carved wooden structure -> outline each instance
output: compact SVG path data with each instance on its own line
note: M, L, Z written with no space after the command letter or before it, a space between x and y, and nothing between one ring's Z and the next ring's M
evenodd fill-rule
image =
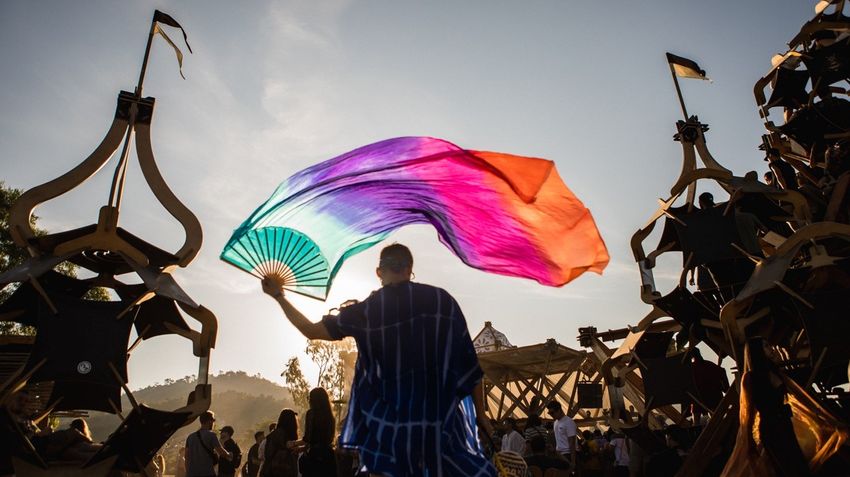
M202 230L197 218L168 187L156 164L151 143L151 126L155 103L154 98L142 96L142 86L151 43L159 22L180 27L171 17L156 11L153 19L139 82L134 93L122 91L119 95L113 122L100 145L79 165L57 178L26 191L12 207L9 220L12 235L17 245L27 250L32 258L0 276L0 285L16 282L22 285L5 304L0 319L24 322L37 328L35 346L26 363L9 372L0 388L0 400L4 400L38 379L49 379L53 372L45 372L57 352L38 344L50 327L49 312L66 320L87 315L86 309L102 304L63 295L67 287L54 285L61 282L80 291L94 286L110 289L122 299L116 308L109 321L128 321L124 341L126 358L141 341L164 334L175 334L191 341L193 353L199 360L198 380L184 407L171 411L158 411L137 403L127 385L126 364L122 361L81 361L76 363L78 376L68 379L67 373L46 384L55 384L51 393L41 392L40 411L45 414L68 405L69 400L84 406L99 391L89 377L104 370L92 368L104 363L110 369L114 382L100 385L117 391L105 400L124 421L99 452L87 462L67 463L48 462L22 433L15 444L14 465L18 476L103 475L114 470L143 473L153 455L176 429L188 424L209 408L211 396L208 374L210 353L216 341L217 320L211 311L196 302L178 285L172 274L177 268L188 266L201 248ZM119 226L119 217L131 146L133 142L144 179L159 202L182 226L185 238L182 245L174 252L163 250ZM97 222L86 227L39 236L31 227L30 218L37 207L74 189L107 165L114 158L115 169L108 199L97 215ZM94 273L94 277L86 280L57 277L53 269L66 260ZM124 417L117 394L122 388L133 408ZM126 341L131 324L135 326L138 338L131 344ZM141 279L141 284L127 283L130 275ZM198 325L191 328L184 319L185 314ZM71 313L66 302L80 309ZM44 356L36 362L37 348Z
M755 98L768 132L762 140L773 183L762 183L754 172L738 177L712 157L704 142L708 127L694 116L678 123L675 138L683 147L683 167L668 196L646 224L633 235L631 245L641 276L641 299L653 308L628 335L618 351L608 354L594 329L581 329L583 343L600 356L603 378L609 389L620 387L628 393L626 379L639 369L647 387L655 374L670 381L666 393L688 376L689 353L700 343L710 347L720 358L729 357L741 373L717 405L704 406L711 417L676 475L762 475L773 472L790 475L831 475L850 466L850 456L844 443L850 438L850 395L837 386L848 383L850 327L845 315L850 301L850 147L850 105L844 85L850 77L850 16L844 15L845 0L820 2L817 13L790 42L788 52L774 57L774 67L755 84ZM657 256L675 251L683 255L679 284L671 291L657 290L653 274ZM646 396L629 396L641 416L637 423L631 422L618 393L612 393L612 425L627 431L645 425L652 404ZM696 205L696 188L699 181L715 183L730 195L726 201ZM644 245L660 218L665 222L659 245L649 253ZM638 348L659 339L665 345L649 364ZM703 404L688 386L679 386L695 406ZM760 411L760 420L738 423L739 413L750 416ZM782 119L770 115L772 108L783 108ZM744 364L745 355L759 357ZM773 89L769 97L764 93L769 84Z

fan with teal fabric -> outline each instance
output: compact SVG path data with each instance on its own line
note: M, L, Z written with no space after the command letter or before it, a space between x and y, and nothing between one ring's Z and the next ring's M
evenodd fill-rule
M327 261L315 243L302 233L290 228L280 227L265 227L252 230L234 237L227 245L221 255L222 259L259 278L271 278L288 290L313 297L317 296L318 288L325 289L329 280L329 269Z

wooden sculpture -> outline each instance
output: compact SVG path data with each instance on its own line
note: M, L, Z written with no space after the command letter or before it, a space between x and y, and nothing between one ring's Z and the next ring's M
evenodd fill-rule
M710 155L703 137L709 128L694 116L678 123L675 138L683 147L683 169L670 191L646 225L633 235L631 245L641 276L641 299L653 308L627 336L619 351L604 356L597 333L584 330L584 342L599 354L607 387L623 387L624 376L640 368L645 393L629 395L644 422L657 404L689 403L711 417L675 475L839 475L850 466L846 442L850 436L850 395L839 386L847 384L850 330L845 314L850 302L850 103L845 85L850 77L850 17L844 14L845 0L821 1L816 14L791 41L787 53L775 56L772 69L755 84L755 98L768 133L761 139L770 171L764 184L754 172L739 178ZM722 359L730 356L738 372L729 390L709 404L702 402L694 380L682 366L699 343L707 345ZM682 271L676 288L667 292L657 290L653 274L657 256L675 252L682 253ZM697 207L696 190L698 181L713 181L730 196L716 205L709 197ZM612 401L611 425L627 429L636 427L621 402ZM659 219L664 218L664 229L658 247L648 252L644 245ZM662 342L649 360L639 344L651 335ZM782 107L782 118L771 116L772 109ZM675 340L658 330L676 331ZM773 87L769 98L764 89ZM685 204L673 206L682 197Z
M155 162L151 144L151 125L155 103L154 98L141 96L152 41L155 33L165 36L160 24L182 28L173 18L157 10L153 18L138 84L134 92L120 92L113 122L104 139L89 157L64 175L26 191L12 207L9 220L13 239L32 256L25 263L0 275L0 286L17 281L22 284L4 305L8 313L0 317L35 325L38 331L29 361L0 387L0 402L37 379L55 379L48 410L62 409L74 404L112 407L106 410L122 417L123 423L90 461L71 463L49 463L23 433L17 437L21 451L12 456L17 476L104 475L113 470L142 473L160 446L179 428L188 424L210 407L211 387L208 383L209 357L216 340L217 322L212 312L196 302L177 284L172 275L176 268L188 266L201 248L202 228L196 216L178 199L165 182ZM194 391L187 396L187 405L172 411L159 411L137 403L127 385L126 358L142 340L164 334L176 334L191 341L194 355L199 358L198 378ZM173 252L160 249L118 225L132 141L134 137L137 155L143 176L157 200L183 227L185 239L181 247ZM108 164L119 148L108 201L99 211L96 223L82 228L37 236L31 225L30 219L36 207L77 187ZM125 360L103 357L102 361L82 360L77 365L76 376L59 367L53 354L62 351L39 345L50 333L50 314L66 320L96 315L94 306L100 307L97 312L109 316L108 321L89 320L69 328L72 332L81 327L120 323L112 335L120 342L117 355ZM121 300L104 304L78 300L80 293L67 295L70 289L78 291L97 286L112 289ZM58 276L52 269L66 260L95 273L94 278L85 281ZM119 393L122 388L133 408L126 416L122 415ZM178 309L199 323L200 331L189 327ZM136 274L143 284L128 284L120 275ZM130 326L135 326L138 337L135 343L127 344ZM93 397L103 390L99 400Z

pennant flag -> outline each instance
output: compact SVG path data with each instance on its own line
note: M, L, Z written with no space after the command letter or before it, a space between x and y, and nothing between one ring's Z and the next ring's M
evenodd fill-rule
M180 75L185 81L185 77L182 72L183 53L180 50L160 26L159 23L180 29L183 34L185 43L191 54L193 52L188 42L187 35L183 28L173 17L158 10L155 10L153 19L154 23L154 29L153 34L159 34L173 49L176 55L178 62Z
M666 55L669 63L673 69L676 76L684 78L691 78L705 80L711 80L706 76L706 72L700 68L698 64L692 60L674 55L668 52Z
M158 23L162 23L166 25L180 29L182 33L187 47L191 53L193 52L190 45L188 43L187 35L184 29L173 17L158 10L155 10L153 21Z

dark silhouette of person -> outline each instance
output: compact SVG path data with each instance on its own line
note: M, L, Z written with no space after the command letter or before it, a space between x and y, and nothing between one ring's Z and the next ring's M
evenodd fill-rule
M49 435L45 440L45 455L50 460L57 460L81 462L88 461L93 455L99 451L102 445L97 443L94 443L88 426L85 420L79 418L73 420L67 429L60 430Z
M354 337L359 352L347 418L339 440L342 448L356 450L363 466L371 473L392 475L396 477L430 475L495 476L495 469L486 457L475 435L473 417L487 435L492 435L492 429L484 414L481 381L483 375L460 307L449 293L437 287L411 282L413 271L413 256L408 248L400 244L394 244L382 249L376 273L383 286L364 301L342 308L337 316L327 316L319 323L311 322L286 299L280 284L269 278L263 280L263 290L278 302L289 321L308 339L339 340L349 336Z
M537 467L544 473L549 469L557 469L568 470L571 466L566 460L546 455L546 439L541 436L534 436L529 442L530 455L525 458L526 464L530 467Z
M286 408L281 411L276 427L266 438L264 461L260 473L261 477L297 477L298 473L297 456L302 447L298 441L298 432L297 413L291 409Z
M225 457L219 462L218 473L218 477L234 477L241 462L242 452L239 446L232 438L234 434L234 429L230 426L225 426L220 430L222 447L229 453L229 457Z
M262 431L259 431L254 434L255 443L249 448L245 465L246 469L245 470L247 477L257 477L260 468L261 460L259 454L260 443L264 440L266 434Z
M722 367L703 358L698 348L692 348L690 352L692 361L692 374L697 398L700 403L694 403L692 412L695 420L695 424L698 424L702 415L706 413L705 407L712 411L719 405L729 387L729 383L727 373Z
M310 407L305 416L305 428L303 440L307 450L302 456L299 462L299 467L303 477L320 477L336 475L336 461L333 448L333 442L335 434L335 421L327 391L320 387L311 390L309 394L309 403Z
M707 192L701 193L698 198L699 208L705 210L715 207L715 204L713 194Z

